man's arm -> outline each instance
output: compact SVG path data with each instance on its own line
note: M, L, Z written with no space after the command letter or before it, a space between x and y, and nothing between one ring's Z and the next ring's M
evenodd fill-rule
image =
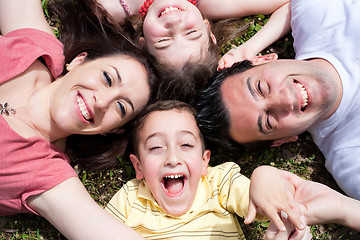
M296 201L304 206L303 211L308 225L330 223L334 223L346 226L360 232L360 201L355 199L350 198L320 183L305 180L289 172L281 170L283 178L295 187L295 193L294 197Z
M53 188L39 195L29 197L27 201L28 205L44 217L51 223L68 239L85 239L89 240L108 239L144 239L129 227L109 214L94 201L88 193L78 178L74 177L67 180Z
M17 29L26 28L33 28L41 30L49 33L50 34L54 35L53 31L48 24L44 16L40 0L0 0L0 31L2 35L6 34Z

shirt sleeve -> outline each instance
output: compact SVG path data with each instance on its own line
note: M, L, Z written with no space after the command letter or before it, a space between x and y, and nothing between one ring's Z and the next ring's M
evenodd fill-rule
M250 180L245 176L240 173L240 167L236 163L230 162L226 162L226 163L219 165L218 179L219 195L219 200L221 204L227 211L235 213L240 217L245 218L248 212L249 200ZM260 215L256 217L256 221L263 221L268 219Z
M59 77L63 71L64 63L63 46L61 42L53 36L43 31L35 29L26 28L24 29L20 29L10 32L2 37L0 34L0 83L8 80L22 73L36 60L40 58L44 59L46 65L51 72L54 78Z
M134 181L132 180L128 182L114 195L105 208L105 210L123 222L125 222L129 215L133 200L134 197L136 197L136 193L138 188L138 184L134 183Z

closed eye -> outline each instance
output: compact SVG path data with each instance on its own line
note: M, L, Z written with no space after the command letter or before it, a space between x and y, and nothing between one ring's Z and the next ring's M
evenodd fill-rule
M162 146L158 145L160 146L156 146L150 147L149 151L150 150L151 151L158 150L162 148Z
M104 71L103 74L104 77L106 82L107 82L108 86L111 87L112 85L112 79L109 73L108 73Z
M169 38L163 38L159 40L158 39L158 43L164 42L169 40Z
M188 35L189 35L193 33L195 33L199 30L193 29L189 31L185 34Z
M272 130L273 128L272 124L271 126L270 115L268 114L266 114L266 125L268 129Z
M181 147L190 148L194 147L192 146L194 145L187 143L185 143L181 145Z
M126 115L126 109L123 103L119 101L117 102L121 113L123 117Z

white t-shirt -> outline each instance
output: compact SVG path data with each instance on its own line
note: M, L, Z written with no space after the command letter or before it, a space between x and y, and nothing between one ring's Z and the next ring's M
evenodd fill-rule
M334 177L340 187L350 196L360 200L360 88L360 14L360 0L292 0L291 14L292 14L291 26L294 39L294 46L296 54L296 59L301 60L315 58L323 58L332 64L337 71L341 79L343 87L343 94L341 102L336 112L328 119L313 126L309 131L312 135L314 141L318 146L326 158L326 166L329 171Z

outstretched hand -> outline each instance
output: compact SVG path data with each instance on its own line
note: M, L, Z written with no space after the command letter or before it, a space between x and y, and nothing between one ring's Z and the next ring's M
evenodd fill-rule
M222 70L226 68L230 68L234 63L239 62L244 60L248 60L255 56L256 56L257 52L253 52L250 48L249 46L243 46L247 43L244 43L244 44L230 50L219 60L217 70Z
M285 231L286 227L280 217L280 213L282 212L287 215L288 219L297 229L302 230L304 229L305 225L300 218L301 208L297 202L293 199L295 189L291 184L284 180L279 170L269 166L262 166L255 169L251 177L250 190L250 201L248 213L244 223L248 224L252 222L258 212L270 218L278 230Z

